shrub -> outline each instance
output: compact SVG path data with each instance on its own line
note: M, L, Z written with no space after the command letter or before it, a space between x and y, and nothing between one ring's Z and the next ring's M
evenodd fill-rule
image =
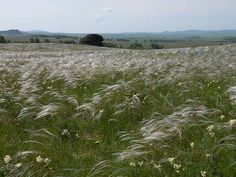
M35 43L40 43L40 42L39 38L35 38Z
M51 41L49 39L45 39L44 42L45 43L50 43Z
M154 49L163 49L164 47L160 45L155 43L151 43L151 48Z
M130 45L129 48L132 49L143 49L144 48L142 44L141 44L136 41L136 42Z
M7 43L6 39L2 36L0 36L0 43Z
M84 37L80 39L79 43L82 44L90 45L99 46L103 46L103 43L101 43L105 40L104 39L101 35L95 34L89 34Z

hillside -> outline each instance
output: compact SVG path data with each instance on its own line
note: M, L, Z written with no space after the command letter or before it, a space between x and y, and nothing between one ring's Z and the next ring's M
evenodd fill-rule
M155 177L235 177L236 171L236 155L235 151L236 141L236 45L231 45L176 49L152 50L131 50L102 48L77 45L49 44L0 44L0 171L0 176L17 177L15 176L50 177Z
M8 30L4 31L0 31L0 35L14 36L17 36L28 35L26 34L25 33L18 30Z

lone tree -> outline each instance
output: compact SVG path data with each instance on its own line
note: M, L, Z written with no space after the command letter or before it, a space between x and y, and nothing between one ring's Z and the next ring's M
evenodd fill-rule
M103 46L103 43L101 43L105 40L104 39L101 35L95 34L89 34L84 37L80 39L79 43L82 44L90 45L99 46Z
M6 39L2 36L0 36L0 43L7 43Z

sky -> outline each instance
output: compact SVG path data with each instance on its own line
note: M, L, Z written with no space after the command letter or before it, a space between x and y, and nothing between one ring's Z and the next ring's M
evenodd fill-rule
M37 30L41 30L53 32L82 33L89 33L93 32L100 33L140 32L151 32L174 31L188 30L192 29L211 30L232 29L236 29L236 9L236 0L0 0L1 7L0 14L0 30L15 29L19 29L24 31Z

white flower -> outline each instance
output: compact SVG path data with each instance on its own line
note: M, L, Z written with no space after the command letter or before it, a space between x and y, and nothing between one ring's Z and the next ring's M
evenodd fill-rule
M64 129L61 134L61 135L66 136L70 136L70 131L69 133L68 129Z
M193 141L192 143L190 143L191 148L193 149L195 144L194 143Z
M4 160L5 164L9 164L12 159L10 155L6 155L4 158Z
M221 115L220 118L222 121L225 117L225 115Z
M231 119L229 122L229 123L231 127L236 123L236 119Z
M48 165L50 165L48 164L52 161L48 158L45 158L44 161L45 164Z
M211 155L210 154L206 154L206 158L210 157Z
M154 164L153 168L156 169L158 169L160 172L161 168L161 165L159 163L158 165Z
M201 172L201 177L206 177L206 171L201 171L200 174Z
M216 126L212 125L210 125L205 129L207 130L209 135L212 137L216 136L215 135L214 128Z
M143 165L143 161L139 162L138 161L138 165L141 167Z
M15 166L16 168L20 168L22 165L22 163L19 163L15 164Z
M173 163L175 158L174 157L172 158L168 158L168 160L172 165Z
M136 167L136 164L133 162L131 162L128 164L132 167Z
M208 132L210 132L214 130L214 125L210 125L206 128Z
M42 163L44 160L40 155L36 157L36 162L38 163Z
M180 173L181 164L174 164L173 166L176 172L179 173Z

